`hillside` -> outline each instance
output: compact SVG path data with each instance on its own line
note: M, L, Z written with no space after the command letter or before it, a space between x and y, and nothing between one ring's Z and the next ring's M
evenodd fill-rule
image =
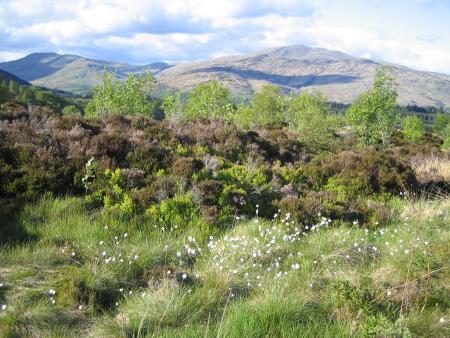
M8 105L0 108L0 337L64 337L175 338L346 337L450 337L450 298L448 260L450 249L450 154L440 150L442 139L427 132L415 143L398 133L388 147L363 147L350 135L336 137L336 151L317 153L304 144L305 137L278 123L247 130L220 119L157 121L149 117L112 115L93 119L76 114L63 115L44 109Z
M0 68L32 83L39 86L71 92L75 94L84 95L88 93L98 82L102 75L105 68L110 71L116 70L116 74L119 79L125 79L128 73L141 73L151 69L153 74L157 74L161 70L169 66L168 64L160 62L143 66L136 66L124 63L119 63L107 61L89 59L74 55L61 55L54 53L33 53L23 58L8 62L0 63Z
M231 56L205 61L183 63L174 66L161 72L158 77L160 82L166 86L182 90L187 90L200 83L210 79L217 79L228 85L237 95L249 95L258 90L262 84L269 83L279 85L286 91L305 89L318 89L333 101L349 103L371 86L376 70L383 64L371 60L353 57L343 53L320 48L314 48L299 45L295 46L269 49L246 55ZM389 64L398 83L399 97L399 104L416 104L420 106L450 106L450 75L411 70L405 67Z
M85 95L97 84L102 75L104 68L108 70L116 70L118 79L125 79L127 72L138 73L150 70L157 76L159 91L167 89L186 91L201 83L211 79L219 80L229 87L236 96L250 96L264 84L269 83L281 86L285 92L292 91L318 89L332 101L350 103L371 86L376 71L383 63L351 56L341 52L318 48L297 45L295 46L268 49L245 55L228 56L206 61L185 62L174 64L159 62L141 66L101 60L94 60L72 55L60 55L53 53L35 53L18 60L0 63L0 68L36 85ZM398 83L399 103L403 105L412 104L423 106L450 107L450 75L413 70L402 66L389 64Z
M14 81L16 82L20 85L27 85L31 84L14 75L8 72L4 71L0 69L0 81L2 81L4 80L8 82L10 81Z

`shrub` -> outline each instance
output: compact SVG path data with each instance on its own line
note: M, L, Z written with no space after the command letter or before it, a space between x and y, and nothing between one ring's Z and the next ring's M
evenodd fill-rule
M434 119L432 127L433 131L439 135L443 135L447 127L450 123L450 114L442 113L441 114L437 114Z
M183 177L187 178L191 178L193 174L197 173L201 170L203 166L203 162L197 159L193 158L188 158L182 157L180 158L179 158L173 163L172 167L172 171L174 175Z
M443 135L444 141L441 149L448 150L450 149L450 124L448 124L445 130Z
M310 184L314 189L319 190L323 188L331 177L336 177L346 179L358 178L361 181L358 181L368 194L381 193L390 193L397 194L405 189L417 189L418 185L415 175L409 166L389 154L385 152L373 150L363 150L359 151L345 151L335 155L326 155L317 157L304 167L305 174L309 176Z
M403 133L408 141L415 142L416 142L421 139L422 136L424 132L424 128L423 121L420 117L414 116L408 116L403 119L402 124Z
M190 194L184 194L182 195L176 195L172 198L163 200L160 204L151 206L146 212L148 216L150 216L153 221L168 230L183 229L192 226L196 227L200 226L201 227L206 225L201 220L199 208Z
M133 215L136 210L136 206L132 198L132 191L127 186L127 181L121 168L117 168L114 170L106 169L102 177L100 177L96 184L91 186L93 191L94 190L92 194L87 196L87 201L93 206L97 206L101 205L107 209L118 212L122 216L127 218Z

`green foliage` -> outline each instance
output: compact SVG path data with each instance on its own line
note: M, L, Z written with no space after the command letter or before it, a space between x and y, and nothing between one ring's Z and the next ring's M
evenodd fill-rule
M214 81L209 81L199 85L190 91L183 116L185 118L190 120L200 118L227 118L234 110L234 105L232 99L232 95L229 89L222 85L219 81L213 80Z
M398 122L397 101L398 94L395 87L394 78L390 75L385 67L376 72L373 88L359 97L347 111L347 118L360 140L362 144L367 145L380 143L384 145L388 144Z
M98 178L98 180L94 185L92 181L95 177L92 171L96 170L97 166L94 161L89 161L86 166L86 175L82 178L86 188L94 191L86 197L88 203L94 206L102 206L111 211L116 211L121 216L127 218L131 217L136 212L136 206L132 198L133 190L128 188L126 180L123 174L122 169L118 168L114 170L106 169L102 177Z
M9 91L8 87L4 86L0 86L0 103L3 103L8 101L10 97Z
M336 193L335 194L336 201L341 202L348 202L349 200L353 200L362 195L368 195L370 192L370 186L368 186L368 182L359 177L348 178L344 178L338 176L329 178L325 186L324 185L324 190Z
M183 117L184 106L184 102L182 100L182 95L183 94L179 93L175 95L168 95L165 97L163 102L161 106L165 117L171 119L179 119Z
M85 168L85 173L83 177L82 178L82 183L87 193L89 191L96 177L96 175L98 168L98 164L92 156L89 161L86 163Z
M260 91L256 93L252 101L251 107L252 113L252 118L254 123L265 124L280 122L283 120L283 115L287 105L286 98L281 93L281 88L278 86L267 84L262 86Z
M20 94L19 93L19 86L17 82L13 80L10 80L9 83L9 92L14 95Z
M150 91L154 82L154 78L150 72L143 75L134 76L130 73L126 81L124 82L114 79L114 74L105 71L103 82L94 88L94 94L93 98L89 103L86 109L86 115L90 117L102 116L111 114L126 115L137 115L152 116L155 108L154 103L150 97Z
M222 180L227 183L236 183L241 186L246 187L253 185L261 187L267 183L267 178L264 174L260 169L253 170L249 170L249 168L243 165L235 165L229 168L220 170L218 175L218 179Z
M291 98L289 107L286 118L288 124L290 129L298 131L302 134L301 140L307 144L313 149L318 150L328 149L333 147L334 139L334 129L336 128L335 119L329 113L329 105L325 97L318 92L310 94L304 90L302 93Z
M402 130L405 137L408 141L415 142L419 141L423 135L424 131L424 126L423 121L420 117L411 115L404 118L402 122Z
M147 209L146 214L156 223L168 230L180 229L184 229L188 227L198 227L202 228L206 226L201 220L198 206L190 194L184 194L182 195L176 195L172 198L163 200L160 204L156 204Z
M62 113L64 115L81 115L82 113L78 107L74 105L68 105L63 108Z
M433 123L432 128L434 132L442 136L450 122L450 114L442 113L436 115Z
M442 148L445 150L449 150L450 148L450 125L449 123L443 133L444 142L443 143Z

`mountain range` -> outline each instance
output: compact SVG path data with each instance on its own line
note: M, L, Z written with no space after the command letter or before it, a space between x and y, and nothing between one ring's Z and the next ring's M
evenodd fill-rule
M338 51L297 45L286 47L274 48L243 55L227 56L210 60L185 62L173 64L161 62L140 66L101 60L94 60L72 55L60 55L53 53L34 53L18 60L0 63L0 68L35 85L67 91L78 94L86 94L97 84L105 68L109 70L115 69L118 78L125 78L128 72L137 73L151 70L156 77L160 87L166 90L175 90L186 91L203 82L216 78L233 91L236 96L251 96L264 84L270 83L280 86L284 92L318 89L332 101L350 103L362 93L371 87L377 69L384 65L389 66L398 83L399 103L403 105L414 104L421 106L450 107L450 75L414 70L403 66L354 57Z

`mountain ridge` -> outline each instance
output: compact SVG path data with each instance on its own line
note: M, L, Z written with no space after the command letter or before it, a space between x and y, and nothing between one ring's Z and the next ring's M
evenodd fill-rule
M214 79L223 82L236 96L251 96L265 84L276 84L285 92L308 90L319 90L332 101L350 103L362 93L371 87L377 69L384 65L389 66L398 83L399 103L403 105L412 104L423 106L450 107L450 75L432 72L414 70L404 66L352 56L343 52L300 45L289 46L269 48L245 54L227 56L206 60L175 63L157 62L142 66L137 66L126 63L90 59L75 55L50 53L33 53L19 60L0 63L0 68L36 85L82 94L86 94L98 83L104 68L108 70L116 70L116 74L119 79L125 79L128 72L135 74L150 70L155 74L160 88L173 91L186 91L203 82Z
M0 69L7 71L35 85L75 93L73 94L86 95L98 83L104 70L115 71L117 78L121 80L126 78L128 73L142 73L149 70L156 74L162 69L169 67L169 64L160 62L142 66L138 66L125 63L85 58L77 55L67 54L59 54L51 52L35 52L17 60L0 63Z

